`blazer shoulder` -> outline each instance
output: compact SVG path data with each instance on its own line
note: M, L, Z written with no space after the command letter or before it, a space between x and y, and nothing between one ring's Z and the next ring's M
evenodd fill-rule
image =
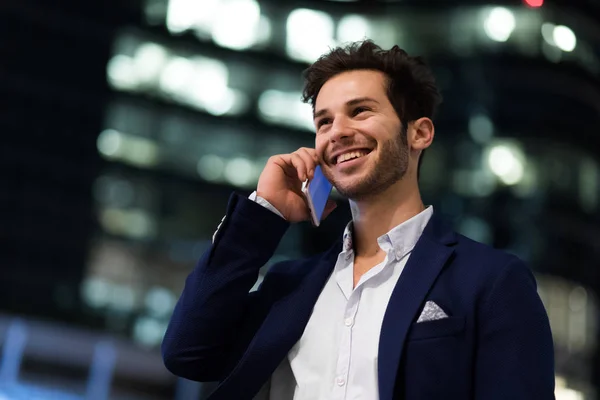
M520 270L527 275L532 273L524 261L516 255L504 250L498 249L486 244L479 242L457 233L458 240L455 249L456 257L455 261L466 268L470 274L479 279L487 281L494 281L511 270Z
M458 239L456 248L459 253L466 255L468 254L473 259L485 260L487 264L498 265L505 265L509 263L516 262L524 263L517 255L516 255L504 250L495 248L490 245L479 242L458 233L456 233Z
M448 219L443 216L438 216L434 215L424 230L423 235L428 237L434 241L445 246L451 246L454 252L453 257L454 262L463 265L480 266L484 268L501 268L502 266L518 260L517 256L483 243L474 240L455 231Z

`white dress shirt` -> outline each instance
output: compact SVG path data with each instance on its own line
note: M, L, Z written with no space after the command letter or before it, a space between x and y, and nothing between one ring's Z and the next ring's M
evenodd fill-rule
M385 311L392 292L416 243L433 213L433 209L431 205L422 212L394 228L378 239L379 246L386 255L385 259L362 276L357 285L353 288L353 274L354 254L352 242L352 223L348 224L344 232L342 252L338 256L334 269L315 304L313 311L301 338L274 372L268 385L260 392L271 400L330 400L378 399L378 351L380 331ZM250 198L281 216L273 206L253 193Z

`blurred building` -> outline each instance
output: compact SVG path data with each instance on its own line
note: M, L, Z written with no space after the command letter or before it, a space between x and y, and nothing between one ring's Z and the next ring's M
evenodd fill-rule
M5 30L0 77L2 144L0 148L0 221L0 305L7 316L0 322L1 337L24 342L19 382L56 382L73 393L102 393L101 386L111 386L110 398L193 398L201 388L174 379L163 369L157 348L186 275L208 245L232 191L251 193L268 156L314 144L310 106L300 103L301 71L331 46L368 37L385 48L397 44L412 54L421 54L432 64L445 99L438 118L435 146L427 152L421 176L423 197L468 237L511 251L527 261L538 277L539 289L550 316L556 345L557 399L600 399L599 311L597 297L600 287L599 169L600 137L600 17L598 1L503 0L493 4L477 1L364 1L148 0L97 2L22 0L0 4L0 26ZM272 261L303 256L327 248L349 219L349 211L341 206L317 232L307 225L292 226Z

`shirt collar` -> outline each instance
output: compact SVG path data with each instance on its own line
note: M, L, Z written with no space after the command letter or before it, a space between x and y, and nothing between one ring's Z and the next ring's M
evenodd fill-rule
M396 258L400 259L413 249L430 219L433 213L433 206L428 206L425 210L393 228L390 231L378 238L378 242L380 245L385 242L389 242L394 250ZM343 253L349 253L353 252L353 224L351 220L344 230L343 239Z

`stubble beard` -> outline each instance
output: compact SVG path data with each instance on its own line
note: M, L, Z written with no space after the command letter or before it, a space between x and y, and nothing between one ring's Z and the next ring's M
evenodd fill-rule
M361 201L378 195L384 192L397 182L404 178L408 170L409 158L409 154L406 133L403 129L398 138L388 140L381 145L379 152L379 158L374 161L375 166L370 170L366 176L359 178L353 182L344 185L334 179L328 171L323 171L327 178L334 186L341 195L353 201Z

